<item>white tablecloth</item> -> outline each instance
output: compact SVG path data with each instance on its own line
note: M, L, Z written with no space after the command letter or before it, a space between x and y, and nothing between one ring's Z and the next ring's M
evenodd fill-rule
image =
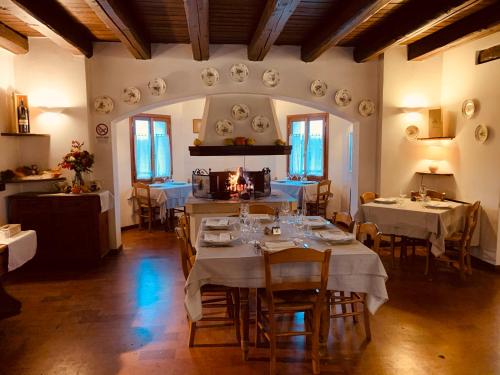
M304 193L306 200L311 201L316 199L317 186L317 182L310 181L306 182L290 180L279 180L277 181L271 181L271 187L274 191L274 189L279 190L297 199L299 206L303 205Z
M253 246L239 243L231 247L202 247L198 239L196 245L197 253L196 260L186 283L185 307L191 319L195 321L202 318L202 309L200 288L206 284L215 284L233 287L258 288L265 287L264 263L263 256L254 250ZM307 242L310 248L321 250L332 248L328 287L329 289L349 292L353 291L367 293L367 305L371 313L375 313L378 308L389 299L385 285L387 275L379 256L374 252L359 242L355 241L349 244L339 245L331 245L310 239ZM284 280L296 276L309 275L313 277L319 277L320 269L303 264L283 265L279 272ZM268 237L261 234L261 240L276 239L276 237ZM238 220L237 217L230 220Z
M37 238L35 230L29 230L27 231L23 231L12 237L5 239L0 240L0 244L7 245L9 249L8 264L8 271L11 271L21 266L28 261L34 257L36 252L37 246Z
M447 209L425 208L423 202L417 201L412 201L407 198L399 201L403 204L384 204L372 202L360 206L358 211L355 216L356 220L362 222L372 222L378 225L380 231L386 234L392 234L414 238L429 239L432 245L432 253L436 256L443 254L445 249L445 238L450 234L463 228L463 220L467 207L463 204L450 201L445 201L453 208Z

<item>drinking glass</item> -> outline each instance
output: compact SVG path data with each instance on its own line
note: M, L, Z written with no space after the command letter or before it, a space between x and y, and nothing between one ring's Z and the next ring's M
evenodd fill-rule
M247 218L249 213L249 207L248 203L241 203L240 208L240 222L244 222Z
M280 212L281 221L284 223L288 223L289 221L288 217L290 212L290 206L288 201L285 201L281 203Z
M250 238L250 232L251 230L249 225L248 222L240 225L240 233L241 239L244 244L246 244L249 242Z

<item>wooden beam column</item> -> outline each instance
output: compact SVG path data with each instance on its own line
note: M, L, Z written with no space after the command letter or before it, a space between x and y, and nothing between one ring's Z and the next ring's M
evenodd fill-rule
M288 20L295 10L300 2L300 0L268 0L265 7L256 30L248 47L248 59L254 61L262 61L283 30Z
M436 53L452 47L455 45L498 31L500 28L500 4L485 8L462 19L434 33L408 45L408 60L422 60Z
M130 9L123 0L86 0L87 3L108 28L112 30L119 39L127 48L136 59L151 59L151 48L150 43L146 38L141 28L137 23Z
M11 0L6 3L6 8L15 16L25 22L31 27L50 39L57 44L68 49L75 54L82 54L87 57L91 57L93 53L93 48L92 44L93 36L87 28L76 20L58 1L54 0L35 1L29 0Z
M403 42L439 23L473 6L482 0L442 0L438 1L434 0L419 0L412 1L402 6L378 24L375 28L370 30L361 41L354 49L354 58L356 62L364 62L379 55L386 49L393 45Z
M194 59L199 61L204 60L208 60L209 56L209 0L184 0L184 5L187 21L190 39L191 41Z
M371 17L388 4L392 0L351 0L346 2L342 2L342 9L340 9L330 16L327 24L317 30L314 34L301 48L301 57L304 62L312 62L328 49L336 45L360 25Z
M15 54L23 54L27 53L29 49L28 44L28 39L24 36L18 33L10 28L4 24L0 22L0 47L1 47Z

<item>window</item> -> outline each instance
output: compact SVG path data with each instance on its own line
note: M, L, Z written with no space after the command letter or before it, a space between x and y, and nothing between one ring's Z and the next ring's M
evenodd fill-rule
M353 163L353 132L352 125L348 132L348 171L352 173Z
M172 152L171 131L170 116L142 114L130 118L131 134L132 176L132 181L150 181L159 178L172 177Z
M287 117L289 143L292 147L292 151L288 159L288 174L291 175L305 176L309 179L316 180L327 179L328 131L328 114L324 113L317 114L295 115Z

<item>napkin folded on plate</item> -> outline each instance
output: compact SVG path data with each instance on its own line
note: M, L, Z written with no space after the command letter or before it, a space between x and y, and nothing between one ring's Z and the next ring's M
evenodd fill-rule
M208 218L205 223L206 223L207 226L216 227L228 226L229 224L229 219L227 218Z
M266 220L270 218L271 217L267 214L249 214L249 217L259 220Z
M222 232L218 233L204 233L204 241L209 242L227 242L231 241L231 233L227 232Z
M322 239L329 241L337 241L342 242L347 241L351 241L354 239L354 235L351 233L347 233L339 231L321 231L317 233L317 236L321 238Z
M268 241L264 243L264 250L271 251L278 251L290 248L295 248L296 244L292 241Z

